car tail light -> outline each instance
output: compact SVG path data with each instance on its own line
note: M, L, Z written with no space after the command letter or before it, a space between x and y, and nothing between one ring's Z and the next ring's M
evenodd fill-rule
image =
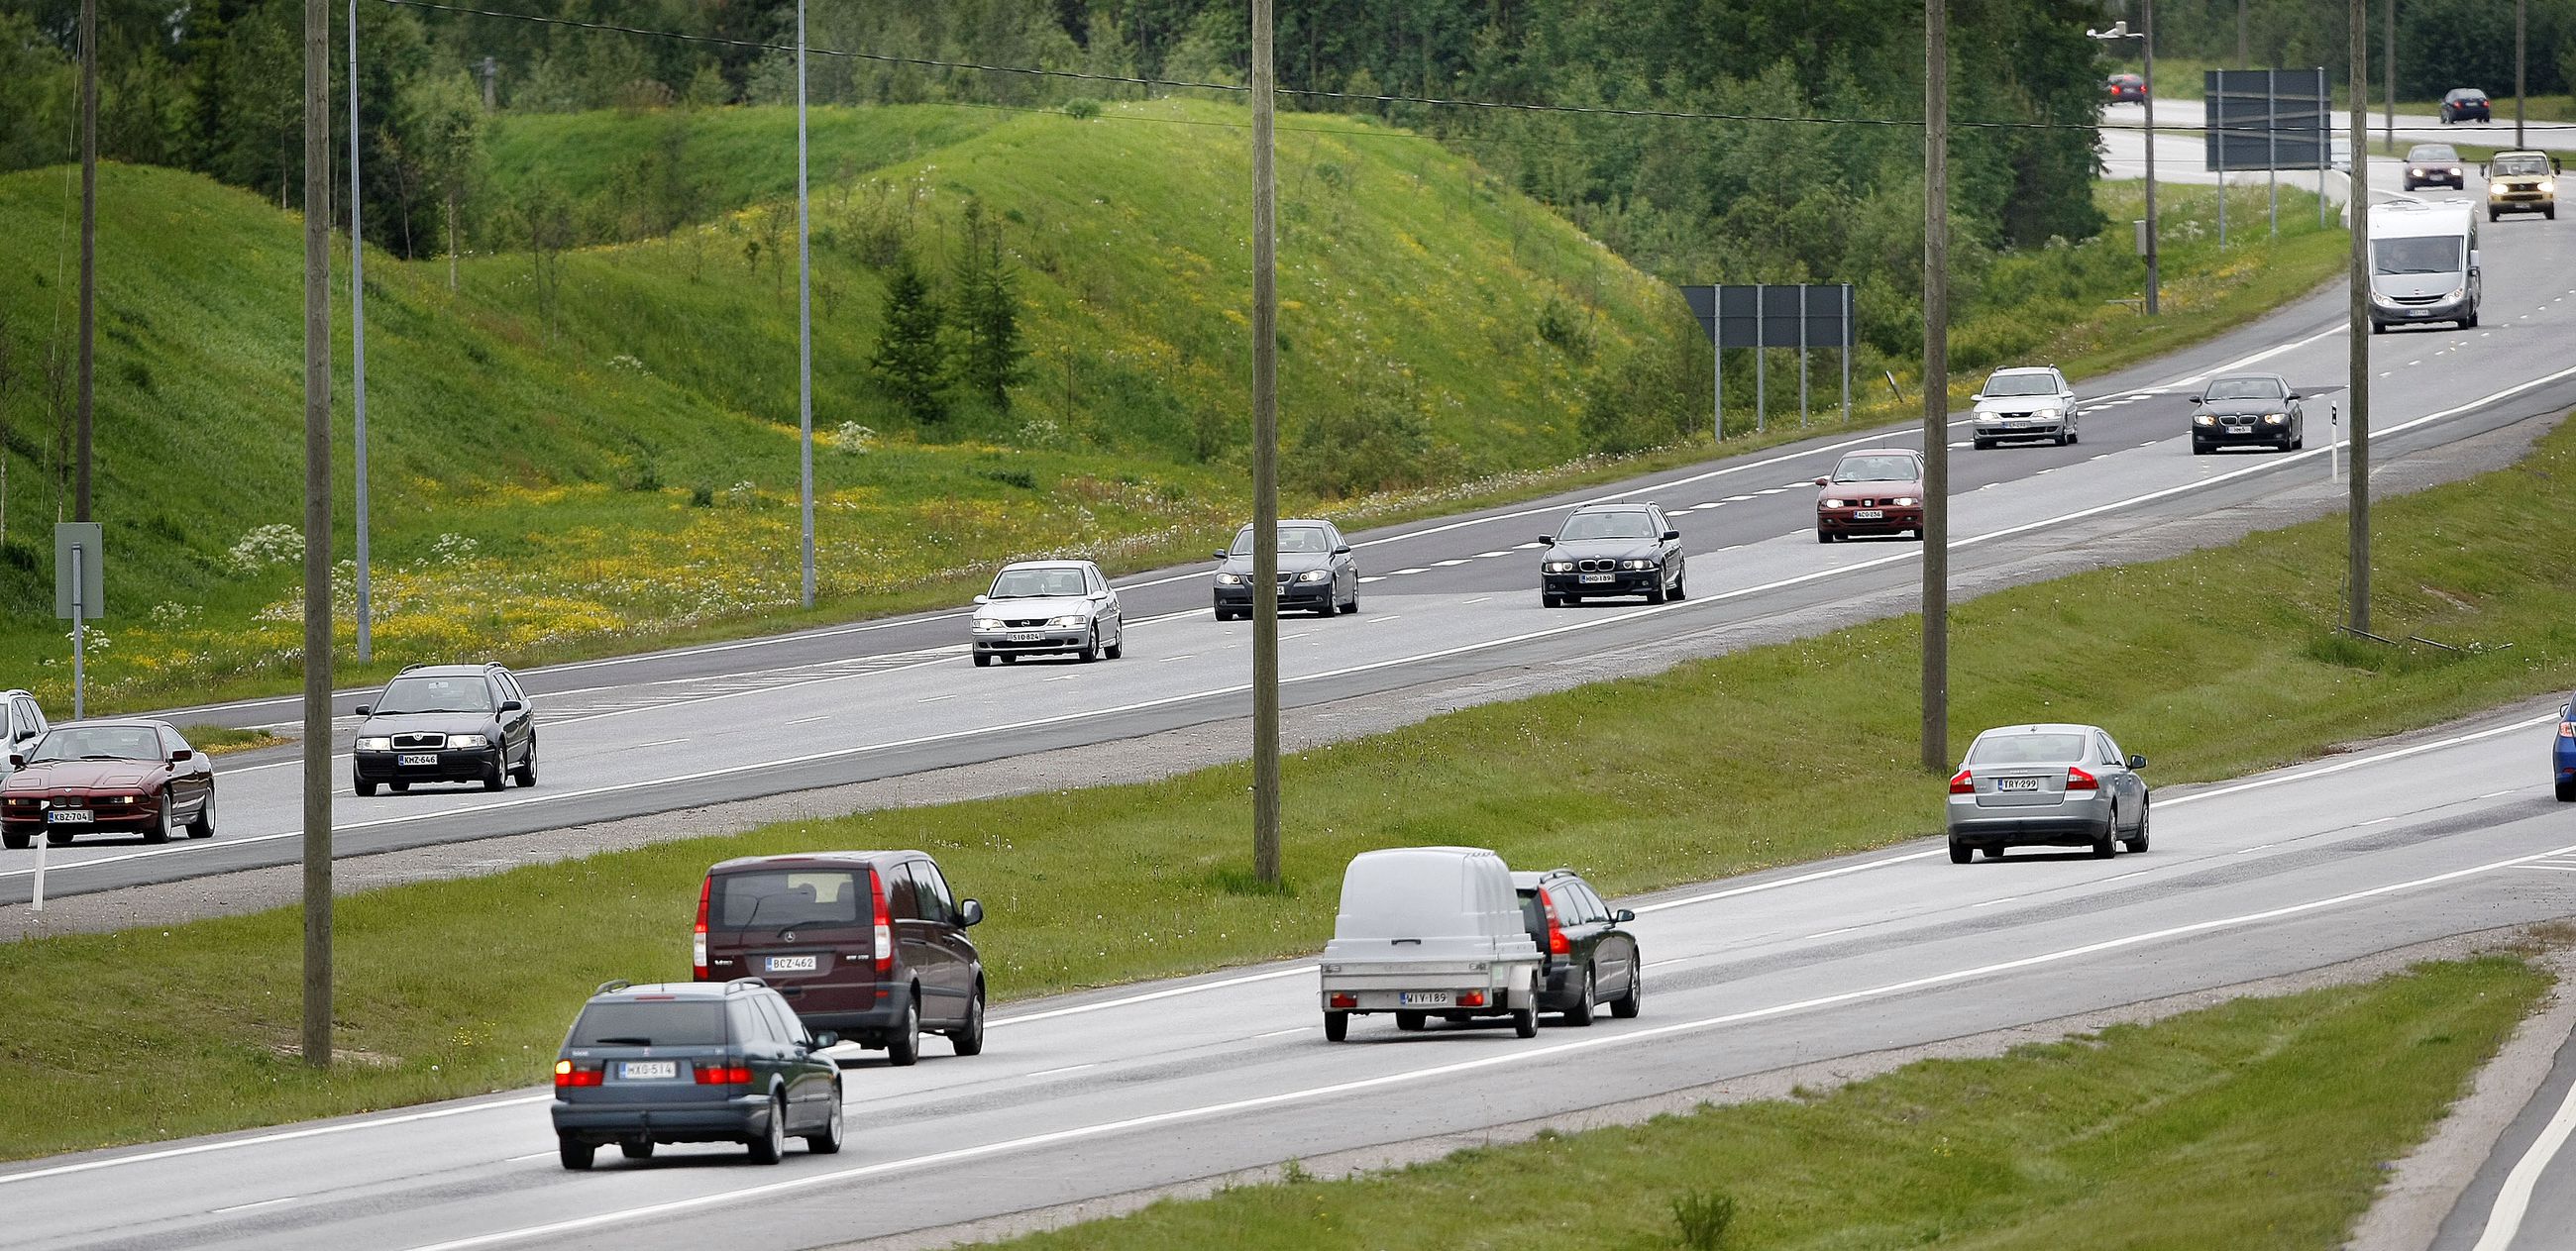
M1975 789L1971 770L1963 769L1950 778L1949 793L1954 795L1973 794Z
M734 1066L714 1065L694 1068L694 1082L699 1085L749 1085L753 1080L752 1072L747 1066Z
M555 1066L554 1083L557 1088L594 1087L601 1086L603 1079L603 1070L599 1068L588 1068L576 1066L571 1060L559 1060Z
M873 952L876 971L881 978L892 974L893 950L889 905L882 873L871 872L873 895Z
M1548 950L1551 955L1561 956L1570 954L1570 943L1562 929L1560 918L1551 898L1546 891L1540 890L1538 896L1543 908L1546 923Z
M1347 993L1335 993L1330 996L1329 1005L1335 1009L1349 1009L1356 1008L1358 1002L1355 996Z
M2576 738L2576 721L2562 720L2558 726L2558 736L2562 738Z
M2069 767L2065 790L2071 791L2082 790L2098 790L2099 786L2098 780L2091 774L2080 768Z
M1486 993L1480 990L1461 991L1457 997L1458 1004L1463 1007L1483 1007L1486 1003Z
M711 876L703 882L695 922L693 940L693 973L696 980L704 981L709 979L708 933L709 901L712 881Z

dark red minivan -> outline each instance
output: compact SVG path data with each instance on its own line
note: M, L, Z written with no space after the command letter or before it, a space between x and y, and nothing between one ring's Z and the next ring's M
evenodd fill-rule
M984 1038L986 989L980 957L965 931L984 918L975 899L957 899L934 861L923 852L906 850L821 852L733 859L711 867L702 886L694 943L694 979L704 982L756 976L784 995L810 1030L833 1030L846 1040L887 1051L892 1065L915 1064L924 1031L948 1036L960 1057L980 1054Z

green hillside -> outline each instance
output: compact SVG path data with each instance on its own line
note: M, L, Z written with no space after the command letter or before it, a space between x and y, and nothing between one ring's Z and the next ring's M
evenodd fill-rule
M894 606L1016 554L1073 550L1124 563L1199 550L1244 512L1248 163L1240 109L1168 101L1111 106L1099 116L846 110L822 114L839 165L817 167L814 233L821 616ZM766 199L778 170L745 157L708 161L707 205L748 205L639 243L564 249L575 194L528 179L548 131L600 190L657 143L601 117L514 123L495 161L524 250L468 255L452 294L444 260L369 256L369 359L379 663L487 654L523 663L785 613L797 599L793 204ZM1439 146L1358 120L1305 117L1281 134L1282 422L1295 501L1562 461L1619 423L1689 423L1627 397L1693 408L1688 389L1641 387L1638 377L1688 369L1694 327L1671 292ZM293 670L299 627L293 550L257 533L300 521L300 221L257 197L167 170L112 166L102 173L97 516L108 524L111 615L92 669L94 705L149 704L280 684ZM50 608L49 525L68 509L46 359L71 324L64 174L56 168L0 177L0 342L7 343L5 541L0 541L0 665L55 704L67 697L68 659ZM869 371L889 267L908 252L943 285L971 198L1013 257L1026 371L1006 410L959 398L939 421L907 420ZM763 125L793 143L784 110L691 113L711 152L742 153ZM915 152L892 165L840 176L858 154ZM337 402L346 494L346 347Z

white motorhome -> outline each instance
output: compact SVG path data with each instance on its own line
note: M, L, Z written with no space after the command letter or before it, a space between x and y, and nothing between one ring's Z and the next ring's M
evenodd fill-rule
M2371 206L2367 221L2371 279L2369 314L2373 334L2384 332L2390 325L2449 320L2464 329L2477 327L2481 292L2477 206L2468 202L2400 199Z
M1346 870L1334 937L1324 951L1318 968L1326 1039L1342 1042L1353 1015L1393 1012L1399 1028L1419 1029L1434 1012L1448 1018L1508 1015L1521 1038L1535 1036L1542 955L1528 933L1508 867L1495 851L1470 847L1415 847L1364 852Z

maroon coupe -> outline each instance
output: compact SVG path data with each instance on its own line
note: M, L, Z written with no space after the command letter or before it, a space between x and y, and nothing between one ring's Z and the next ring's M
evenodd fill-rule
M82 722L56 726L14 762L18 767L0 787L0 839L11 849L25 849L40 832L55 846L67 845L77 835L108 832L138 834L147 842L162 842L181 828L192 838L208 838L214 834L216 811L213 770L204 756L192 749L172 725L154 720Z

